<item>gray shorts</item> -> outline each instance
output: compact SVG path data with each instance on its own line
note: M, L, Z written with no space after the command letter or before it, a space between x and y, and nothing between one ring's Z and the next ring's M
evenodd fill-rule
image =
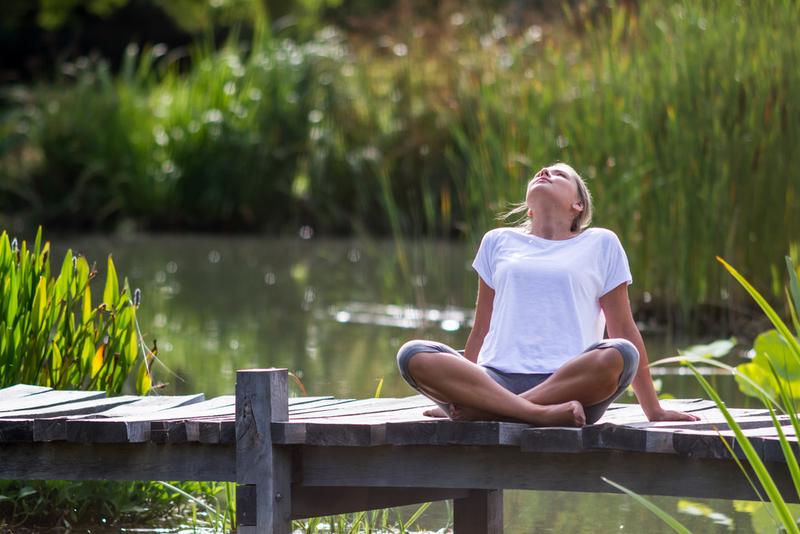
M637 349L630 341L620 338L612 338L602 340L587 347L583 353L599 348L615 348L623 356L623 370L619 377L618 388L610 397L599 403L584 407L587 424L592 424L599 420L610 404L620 396L631 383L637 371L639 362L639 354ZM420 390L410 373L408 368L411 358L417 353L447 352L458 356L463 356L460 352L445 344L424 340L413 340L404 344L399 350L397 356L397 362L401 375L410 386L429 398L443 409L449 416L450 410L449 404L434 398ZM496 382L513 393L519 394L532 388L542 383L554 373L509 373L486 366L480 367Z

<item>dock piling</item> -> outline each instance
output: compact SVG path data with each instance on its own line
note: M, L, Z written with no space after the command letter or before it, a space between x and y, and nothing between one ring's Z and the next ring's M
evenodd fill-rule
M236 465L237 497L237 531L241 533L257 533L288 534L291 530L291 456L286 448L272 445L271 423L288 421L288 369L254 369L237 371L236 394Z

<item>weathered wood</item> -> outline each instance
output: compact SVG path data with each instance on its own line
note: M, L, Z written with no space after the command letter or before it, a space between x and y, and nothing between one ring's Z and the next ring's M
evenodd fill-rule
M236 398L236 477L238 485L255 485L255 511L237 508L237 519L241 525L239 532L287 534L291 531L291 465L290 450L273 445L271 430L272 422L288 421L288 374L286 369L237 371ZM255 525L242 524L240 519L252 523L255 516ZM245 507L248 503L243 501L238 503Z
M310 487L294 484L292 488L292 519L296 519L361 511L409 505L441 500L466 498L470 496L470 489L415 488L369 487L365 488L351 487Z
M184 480L235 481L235 452L233 447L196 444L159 445L148 443L126 444L81 444L61 442L34 442L21 444L0 444L0 479L16 479L35 480L42 479L85 480Z
M40 408L73 402L102 398L106 396L105 392L99 391L57 391L52 390L16 398L11 398L0 401L0 412L6 412L28 410Z
M156 427L157 431L166 428L172 428L174 438L171 442L177 440L178 436L185 436L185 429L181 418L218 416L233 413L232 396L221 396L207 401L197 402L190 405L160 410L153 412L125 417L105 418L67 418L66 423L66 440L71 442L92 443L117 443L128 442L133 443L151 440L153 425L158 422L171 421L170 425Z
M444 419L440 420L429 420L420 422L396 422L386 424L386 442L395 445L448 445L452 444L471 445L498 445L519 446L523 431L530 425L519 423L481 421L469 422L457 422Z
M19 384L0 389L0 400L4 400L17 398L49 391L53 388L48 387L22 384Z
M411 408L434 407L433 403L425 397L420 395L401 399L387 398L365 399L334 405L330 405L311 410L296 410L290 411L291 419L301 419L313 414L313 418L356 416L367 414L376 414L403 410Z
M302 397L289 397L288 401L290 412L293 407L297 408L303 405L307 405L311 403L334 399L334 396L306 396Z
M8 420L0 420L0 443L5 442L26 442L33 441L33 420L27 419L12 419Z
M388 446L361 448L300 446L302 459L298 462L298 477L306 486L359 486L432 487L493 489L498 488L548 491L617 492L599 478L605 476L642 494L733 499L756 499L755 494L734 462L677 455L595 450L580 454L540 453L526 453L515 447L416 446L394 447ZM777 485L790 501L799 502L786 466L772 463Z
M72 402L41 408L3 412L0 412L0 419L23 418L43 418L85 414L92 414L99 413L114 407L134 402L140 397L134 396L118 396L120 397L102 398Z
M203 402L205 397L203 393L179 396L153 396L143 397L133 403L126 405L117 407L99 414L98 417L117 418L144 416L148 414L191 405Z
M355 401L355 399L342 399L331 398L327 399L321 399L307 403L305 403L295 407L290 406L289 411L290 415L295 415L307 413L319 412L328 410L335 406L343 404L347 404Z
M487 490L472 490L468 497L454 499L454 534L503 534L503 495L502 490Z

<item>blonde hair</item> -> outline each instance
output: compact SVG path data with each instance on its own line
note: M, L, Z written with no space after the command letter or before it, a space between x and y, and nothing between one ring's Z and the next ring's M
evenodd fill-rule
M577 186L578 194L578 199L584 209L574 218L569 231L575 232L584 230L590 225L593 214L593 203L590 191L581 177L574 168L565 163L558 162L551 165L561 167L567 170L568 175L573 178ZM521 214L522 216L515 221L518 227L522 228L528 232L531 230L531 218L526 216L528 209L526 202L522 202L512 204L512 209L499 215L498 220L505 221Z

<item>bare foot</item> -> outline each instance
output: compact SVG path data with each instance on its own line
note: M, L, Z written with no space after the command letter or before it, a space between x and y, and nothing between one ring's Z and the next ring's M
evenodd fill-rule
M438 418L446 418L449 416L439 407L435 407L437 408L430 409L423 412L423 416Z
M586 417L581 403L577 401L569 401L564 403L551 405L538 405L539 411L530 422L538 426L570 426L581 427L586 424Z

